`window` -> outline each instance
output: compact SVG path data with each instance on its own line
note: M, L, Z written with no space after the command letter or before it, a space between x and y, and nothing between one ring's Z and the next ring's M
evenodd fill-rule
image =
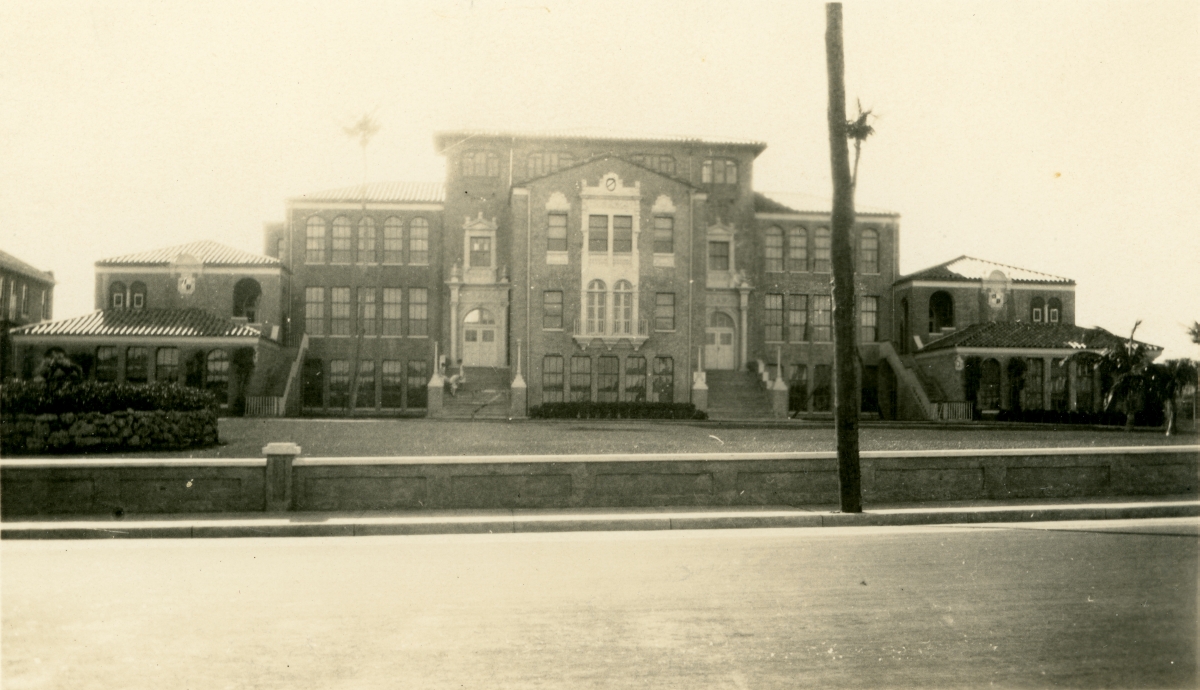
M588 250L591 252L597 252L606 253L608 250L608 216L600 215L589 215Z
M703 184L737 184L737 165L735 161L727 159L708 159L703 161L701 171L701 180Z
M359 370L356 383L356 395L355 408L375 408L375 361L371 359L359 360Z
M376 229L374 219L366 217L360 220L358 231L357 260L358 263L376 263Z
M325 222L321 217L313 216L308 219L306 228L305 263L325 263L326 240L325 236L326 230Z
M313 358L306 358L303 363L302 384L302 406L306 408L317 408L323 406L324 390L324 360Z
M655 329L659 331L675 331L675 293L657 293L655 299Z
M407 374L407 408L423 408L427 406L427 385L430 377L428 362L421 360L409 360Z
M9 285L8 296L8 315L10 320L15 319L16 318L17 300L15 289L15 281L10 278L8 285Z
M472 236L469 240L470 251L469 256L470 267L491 267L492 263L492 241L491 237Z
M603 281L593 280L588 284L587 298L586 321L587 333L592 334L605 333L606 315L606 286Z
M570 386L570 402L585 402L591 400L591 358L586 356L572 356L571 361Z
M143 347L128 347L126 354L126 367L125 380L130 383L144 383L148 381L149 358L149 353L147 348Z
M860 340L863 342L876 342L878 338L878 318L879 298L876 296L863 296L862 301L860 315Z
M329 385L328 407L343 408L347 406L349 401L350 366L350 360L330 360L328 381Z
M351 319L351 292L349 287L331 287L330 292L331 299L330 320L330 335L350 335Z
M1050 323L1059 323L1062 308L1060 299L1054 298L1050 298L1047 303L1047 321Z
M674 403L674 392L673 359L669 357L655 357L653 364L653 390L656 402Z
M827 273L831 272L831 236L829 228L818 228L815 235L814 258L814 272L823 273Z
M831 409L832 397L832 370L830 365L819 365L814 366L813 411L828 411Z
M674 217L670 216L656 216L654 219L654 253L663 254L674 254Z
M1076 373L1075 381L1076 393L1076 407L1079 412L1095 412L1094 388L1095 390L1094 379L1095 363L1084 359L1075 359Z
M808 406L808 373L806 364L792 364L790 368L788 381L789 393L789 411L806 411Z
M305 292L305 330L310 335L324 335L324 287L306 287Z
M563 328L563 291L543 291L543 329L552 330L559 330Z
M783 342L783 294L766 294L765 299L765 339L769 342Z
M597 360L597 402L617 402L619 391L619 358L615 356L599 356Z
M1036 297L1031 300L1031 318L1034 323L1042 323L1045 319L1045 303L1042 297Z
M1068 368L1065 358L1056 358L1051 361L1050 370L1051 409L1056 411L1065 412L1068 408Z
M466 151L462 157L462 177L499 177L499 159L496 153L484 151Z
M350 220L344 216L340 216L335 219L333 224L332 241L331 263L350 264L352 259L352 233Z
M548 218L547 247L547 251L567 251L567 214L563 213L549 213Z
M633 334L633 299L634 295L632 286L628 281L622 280L616 283L614 287L613 314L613 333L628 335Z
M51 318L50 303L50 290L42 290L42 301L41 320L48 320ZM0 281L0 285L2 285L2 281Z
M979 388L976 402L979 410L998 410L1000 406L1001 385L1000 376L1000 365L997 359L989 358L982 362Z
M126 287L124 283L120 282L115 282L110 284L109 291L110 296L109 305L112 309L124 309L126 305L125 301L126 293ZM15 289L15 283L10 281L10 317L15 316L17 301Z
M860 238L860 249L859 272L866 274L879 274L878 255L879 241L878 236L878 232L872 229L866 229L862 231Z
M21 288L20 307L20 312L23 317L27 317L29 314L28 285L22 284Z
M224 405L228 403L229 368L230 364L227 352L222 349L214 349L207 354L205 365L205 389L213 393L219 405Z
M626 364L624 390L622 400L626 402L646 402L647 366L645 357L635 355L626 357Z
M410 222L409 243L409 263L415 265L427 265L429 261L429 223L425 218L417 217Z
M828 295L816 295L811 298L812 310L812 341L817 342L832 342L832 313L832 297Z
M653 154L638 154L631 157L631 161L666 175L674 175L676 168L675 161L673 156Z
M784 271L783 233L782 229L778 227L771 227L766 232L764 249L765 255L765 270L768 272L780 272Z
M428 336L428 288L411 288L409 291L408 336Z
M112 346L102 346L97 348L96 353L95 376L97 381L113 382L117 381L119 365L117 348Z
M401 219L393 216L385 220L383 242L383 264L403 264L403 225Z
M156 363L155 380L159 382L176 382L179 377L179 352L177 348L171 347L166 347L157 349L156 356Z
M377 331L376 326L376 292L375 288L361 287L358 290L358 300L357 313L360 332L365 335L375 335Z
M403 362L399 360L383 360L381 368L381 407L393 409L401 408L403 404L403 381L404 375Z
M1043 410L1044 380L1044 361L1039 358L1027 358L1026 367L1023 380L1024 384L1021 393L1021 405L1024 410Z
M402 288L383 288L383 312L382 335L389 336L398 336L402 334L401 326L402 318Z
M807 232L805 228L791 228L787 234L788 256L788 270L794 272L802 272L807 271Z
M953 297L946 291L937 291L931 295L929 302L929 333L938 333L944 328L954 327L954 310Z
M613 253L631 253L633 249L632 216L624 216L618 215L613 217Z
M543 357L542 372L542 403L564 402L564 361L561 355L547 355Z
M570 153L547 152L533 153L527 158L527 177L535 177L545 175L573 165L574 159Z
M709 263L708 270L713 271L728 271L730 268L730 243L727 241L711 241L708 243L709 249Z
M130 297L131 307L136 310L144 309L146 305L146 297L147 289L144 283L139 281L132 283L130 290L131 294Z
M788 299L788 321L787 326L788 330L787 339L792 342L802 342L808 340L807 327L808 295L790 295Z

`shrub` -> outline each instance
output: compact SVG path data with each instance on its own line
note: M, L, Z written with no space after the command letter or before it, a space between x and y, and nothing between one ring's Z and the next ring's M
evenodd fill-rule
M613 403L585 402L566 402L564 403L548 403L531 408L529 414L530 418L547 419L653 419L700 420L707 419L707 414L703 411L697 410L692 403L617 402Z
M1124 426L1127 419L1123 413L1114 411L1100 412L1079 412L1044 410L1002 410L997 417L997 421L1077 425ZM1135 425L1149 427L1160 426L1163 422L1161 411L1147 410L1139 413L1135 416Z
M0 386L0 402L5 416L20 414L53 414L99 412L107 413L130 410L143 411L195 411L215 408L216 402L212 393L174 383L135 384L88 381L67 384L57 389L48 389L43 381L9 381Z

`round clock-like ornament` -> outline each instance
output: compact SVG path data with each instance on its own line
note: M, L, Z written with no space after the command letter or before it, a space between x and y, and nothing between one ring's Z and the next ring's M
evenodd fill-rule
M615 177L608 177L605 181L605 186L608 191L613 192L616 188L617 182Z
M177 285L177 289L182 296L188 296L194 293L196 285L196 279L194 275L184 275L179 277Z

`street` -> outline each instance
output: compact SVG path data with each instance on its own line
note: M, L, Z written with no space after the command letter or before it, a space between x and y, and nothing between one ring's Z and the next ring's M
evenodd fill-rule
M955 526L391 537L4 542L1 546L3 683L4 688L596 688L985 687L1192 687L1196 686L1198 526L1196 519Z

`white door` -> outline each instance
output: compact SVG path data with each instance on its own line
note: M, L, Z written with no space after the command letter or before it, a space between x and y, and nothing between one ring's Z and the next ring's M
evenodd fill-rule
M735 331L733 319L724 313L714 312L710 318L710 322L706 332L706 340L704 360L704 369L709 370L731 370L735 368Z
M494 317L486 309L476 309L467 314L463 324L463 340L462 357L464 366L487 367L502 366L500 339Z

